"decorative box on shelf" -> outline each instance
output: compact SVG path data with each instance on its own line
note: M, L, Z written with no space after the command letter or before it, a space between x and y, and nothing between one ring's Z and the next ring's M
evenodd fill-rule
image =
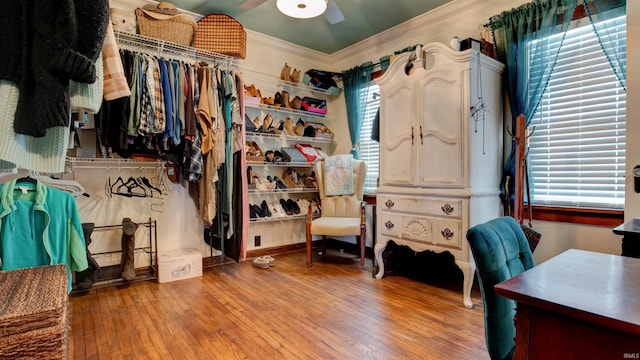
M243 99L245 105L253 107L256 107L260 105L261 99L260 97L249 96L245 95Z

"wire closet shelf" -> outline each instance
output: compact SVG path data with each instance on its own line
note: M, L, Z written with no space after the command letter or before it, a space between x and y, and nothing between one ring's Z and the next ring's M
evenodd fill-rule
M201 61L215 63L221 66L226 65L228 68L237 67L239 63L238 59L230 56L198 49L188 46L140 35L114 30L117 42L120 49L153 55L157 57L163 57L188 63L195 63Z

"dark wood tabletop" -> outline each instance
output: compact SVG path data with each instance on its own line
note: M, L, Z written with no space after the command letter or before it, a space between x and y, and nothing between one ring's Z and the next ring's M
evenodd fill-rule
M613 229L614 234L621 235L626 235L633 234L640 235L640 219L632 219L620 225Z
M571 249L512 278L495 286L496 293L507 298L578 319L632 334L640 335L640 259L600 253Z

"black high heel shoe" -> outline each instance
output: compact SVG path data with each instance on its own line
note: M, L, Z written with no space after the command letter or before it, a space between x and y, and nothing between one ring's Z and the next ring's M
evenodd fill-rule
M260 206L261 209L266 216L267 217L271 217L272 215L272 214L268 206L268 205L265 200L263 200Z
M276 189L280 189L283 190L288 189L288 186L278 177L276 176L273 178L276 183Z
M294 214L300 214L301 210L297 203L291 199L288 199L286 202L287 204L292 210Z
M284 156L279 150L275 150L274 153L273 162L287 162L286 158Z
M274 97L274 106L282 106L283 104L283 100L282 96L280 92L276 92L275 96Z
M269 150L265 152L265 162L273 163L274 162L274 158L275 154L274 151L270 150Z
M279 201L283 209L286 213L288 215L293 215L294 213L294 211L293 210L285 199L280 199Z
M267 215L265 213L260 206L253 204L249 206L254 210L254 211L257 216L258 217L263 218Z

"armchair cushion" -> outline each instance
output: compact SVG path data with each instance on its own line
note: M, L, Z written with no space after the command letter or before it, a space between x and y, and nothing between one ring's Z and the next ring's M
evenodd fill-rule
M360 215L362 198L358 199L353 195L342 195L340 196L330 196L322 198L321 202L322 208L322 213L323 217L346 217L351 218L355 217L359 219Z
M511 217L505 216L475 226L469 229L466 235L477 267L478 279L482 295L484 307L485 333L488 351L492 359L503 359L510 358L515 345L514 339L515 333L514 317L516 303L512 300L504 298L496 294L494 289L495 285L527 270L534 266L533 257L526 238L518 223Z
M358 234L360 233L360 223L361 225L360 217L331 217L323 216L314 220L311 225L311 234L321 234L329 236L344 236Z

